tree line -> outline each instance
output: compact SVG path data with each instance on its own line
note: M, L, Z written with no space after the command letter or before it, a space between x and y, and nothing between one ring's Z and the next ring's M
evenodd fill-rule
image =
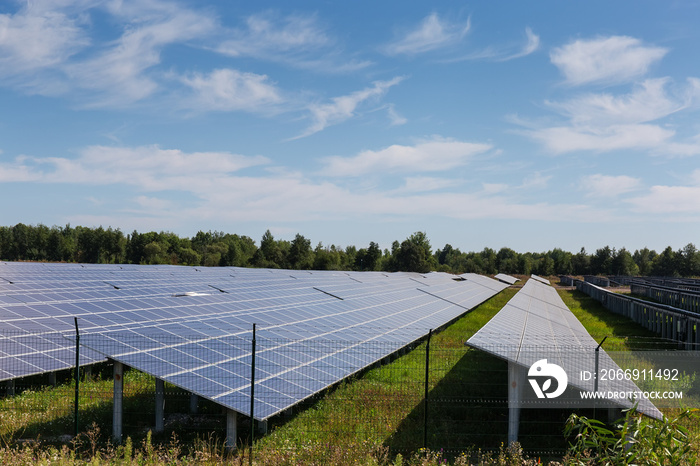
M96 263L164 264L198 266L226 266L326 270L443 272L492 274L501 273L531 275L587 275L700 276L700 251L691 243L676 251L669 246L660 253L646 248L632 252L605 246L590 254L583 248L575 254L558 248L539 253L519 253L507 247L497 250L486 248L478 252L463 252L449 244L434 251L425 232L416 232L401 242L394 241L390 249L382 249L373 241L366 247L326 245L319 243L313 248L310 240L297 233L292 241L275 239L268 229L257 244L251 237L214 231L199 232L192 238L182 238L172 232L123 233L121 229L34 225L19 224L12 226L0 226L0 260Z

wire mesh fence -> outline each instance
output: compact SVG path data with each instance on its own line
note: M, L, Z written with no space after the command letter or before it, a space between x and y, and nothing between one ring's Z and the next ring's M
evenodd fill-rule
M255 437L257 449L286 442L291 448L303 442L340 445L369 441L395 452L412 452L421 448L456 453L471 449L494 450L507 441L509 413L508 393L510 381L507 361L457 342L432 338L406 343L389 338L384 341L364 341L357 334L341 340L300 335L296 339L278 338L263 330L253 342L251 335L218 337L152 335L148 342L138 335L123 333L83 335L81 353L93 351L81 361L76 395L75 341L58 334L4 334L0 336L0 367L4 386L0 394L0 435L7 440L38 438L53 442L68 442L76 432L98 425L106 435L112 435L115 421L115 397L121 396L120 430L127 436L138 438L153 430L155 439L167 440L174 433L184 441L211 436L224 440L231 435L228 419L232 411L238 416L234 435L239 448ZM519 439L526 451L561 455L568 445L562 429L573 409L584 415L608 418L587 408L563 407L556 409L521 409ZM123 375L115 371L115 360L105 358L107 347L125 369ZM674 349L641 341L635 346L668 351ZM699 395L688 387L688 401ZM671 418L675 410L668 408L663 411Z

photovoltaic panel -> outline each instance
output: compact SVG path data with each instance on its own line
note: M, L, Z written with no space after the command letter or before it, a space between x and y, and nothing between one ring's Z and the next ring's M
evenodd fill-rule
M550 281L549 280L534 274L531 274L531 278L540 282L547 285L550 285Z
M471 307L489 298L506 287L492 280L455 281L447 274L420 276L407 274L385 275L307 273L296 275L292 289L314 290L312 294L295 294L266 302L264 292L234 311L177 320L180 329L172 330L172 324L132 327L127 331L117 330L91 333L82 337L81 342L98 352L236 410L248 409L249 399L252 323L258 324L256 357L261 358L255 374L261 390L256 397L256 418L265 419L383 358L409 343L424 336L430 328L436 328L454 319ZM217 294L217 299L235 301L236 292ZM187 301L203 298L193 296L181 298Z
M596 342L565 304L554 288L532 278L523 287L491 320L467 341L469 345L499 357L524 368L529 368L537 361L544 359L563 368L567 374L579 374L583 371L591 371L594 366ZM600 381L599 390L621 392L635 392L639 390L632 380L624 380ZM650 401L641 399L637 410L647 415L659 419L663 417L660 412ZM620 369L604 350L599 350L599 369L607 371ZM583 391L594 391L594 379L586 381L571 376L568 383ZM623 406L629 408L633 403L628 403Z
M513 285L520 280L507 274L500 273L494 276L494 278L503 282Z
M236 410L249 406L251 324L257 323L261 358L256 371L261 386L256 417L264 419L348 376L453 319L504 288L500 282L469 273L456 282L454 276L442 273L318 272L259 269L55 264L24 264L0 263L0 275L11 277L0 284L0 381L72 367L74 363L74 317L78 317L82 337L81 364L101 361L106 355Z

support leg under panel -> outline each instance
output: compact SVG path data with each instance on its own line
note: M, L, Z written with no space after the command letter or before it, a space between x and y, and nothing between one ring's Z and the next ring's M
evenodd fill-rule
M230 409L227 409L226 430L226 439L224 445L229 450L235 450L237 445L237 421L238 413Z
M508 428L508 444L518 441L520 413L524 384L526 380L526 369L512 362L508 362L508 407L509 411Z
M164 382L162 379L156 378L155 381L155 425L154 432L162 432L164 429L164 419L165 397Z
M122 439L123 419L123 364L115 360L114 365L113 379L114 383L113 396L113 438L115 442L120 443Z

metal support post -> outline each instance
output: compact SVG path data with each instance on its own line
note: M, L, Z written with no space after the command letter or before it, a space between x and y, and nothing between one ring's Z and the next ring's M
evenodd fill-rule
M74 317L76 335L75 356L75 383L74 406L74 435L77 437L79 433L79 408L80 362L80 336L78 324L78 318Z
M237 443L237 417L238 413L235 411L227 408L226 429L226 437L224 445L227 450L232 451L236 449Z
M155 382L155 425L154 432L162 432L164 429L164 419L165 397L164 380L156 377Z
M432 329L430 329L428 335L426 343L425 371L424 392L424 427L423 448L427 448L428 426L428 420L429 416L428 414L429 376L430 350L430 344L432 333Z
M113 382L114 386L113 393L113 440L118 443L121 443L122 438L123 420L123 374L124 368L122 363L114 361L114 365Z
M198 405L199 397L198 395L194 393L190 393L190 404L189 408L190 410L190 414L197 414L198 412Z
M523 389L524 384L526 379L525 374L525 369L512 362L508 362L508 408L509 412L508 425L508 444L518 441L519 429L519 423Z

